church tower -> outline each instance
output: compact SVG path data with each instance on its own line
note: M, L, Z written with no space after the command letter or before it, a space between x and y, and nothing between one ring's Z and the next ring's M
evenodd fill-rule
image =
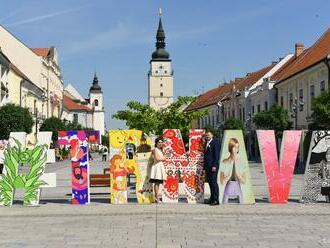
M160 16L158 28L156 36L156 50L152 53L152 57L150 61L150 70L148 74L148 92L149 106L157 110L165 108L169 106L173 101L173 73L171 63L170 55L165 49L165 34L162 23L161 14L161 9L160 11Z
M93 110L92 121L94 130L96 130L100 131L101 135L104 135L105 131L105 119L104 115L103 98L103 93L98 81L98 79L96 74L95 72L93 82L91 88L90 86L89 95L90 105L92 106Z

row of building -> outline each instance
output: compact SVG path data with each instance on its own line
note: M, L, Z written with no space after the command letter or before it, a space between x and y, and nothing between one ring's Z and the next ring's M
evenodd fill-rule
M34 118L35 122L33 129L33 133L29 135L30 142L34 142L35 133L46 118L56 117L79 123L84 127L92 128L98 131L99 129L103 135L105 127L104 120L103 94L96 75L95 76L87 99L82 97L80 93L70 84L65 88L59 63L57 47L43 48L31 48L29 47L0 24L0 107L9 103L16 104L28 108Z
M243 77L236 78L228 83L224 83L198 96L196 100L187 107L186 111L204 110L208 110L208 115L193 122L193 128L202 128L209 126L216 128L220 127L227 119L232 118L240 119L245 122L248 133L252 134L255 129L253 122L253 115L264 110L268 110L274 103L277 103L289 112L295 129L308 129L308 125L312 122L311 100L325 90L329 89L330 79L330 27L311 47L305 48L302 43L295 43L294 54L289 54L271 63L263 68L247 74ZM249 142L249 145L254 146L255 142ZM251 146L249 150L254 150Z

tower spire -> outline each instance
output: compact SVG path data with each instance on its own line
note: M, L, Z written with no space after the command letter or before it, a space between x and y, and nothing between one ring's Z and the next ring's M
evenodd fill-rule
M156 50L152 55L152 59L155 60L168 60L169 58L169 54L165 49L166 46L165 39L166 38L165 33L162 22L162 17L163 13L161 8L159 8L159 22L157 31L156 36Z

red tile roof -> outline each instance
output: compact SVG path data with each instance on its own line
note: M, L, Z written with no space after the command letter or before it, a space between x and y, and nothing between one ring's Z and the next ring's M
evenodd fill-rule
M231 83L221 85L216 88L210 90L198 96L198 98L187 107L185 111L191 111L195 110L212 105L217 104L226 94L232 90L235 82L231 82Z
M304 51L304 52L294 59L294 61L283 70L279 78L279 83L285 80L310 67L311 66L316 64L327 58L327 57L330 53L330 27L312 46Z
M250 87L266 74L270 70L276 65L272 64L255 72L249 73L246 77L242 78L238 78L234 81L232 81L228 84L225 84L218 87L210 90L201 95L193 102L187 107L185 111L191 111L200 109L208 106L217 104L220 101L222 101L229 97L230 93L233 89L233 88L238 89L243 89L246 87Z
M274 63L257 71L247 74L248 75L237 83L235 88L238 90L239 89L243 89L246 87L250 87L254 84L260 79L273 68L276 64L277 63Z
M77 103L74 101L69 97L65 95L63 95L63 104L66 109L70 111L76 110L91 111L92 111L92 109L84 105Z
M50 53L50 48L31 48L31 49L36 55L44 57L48 57Z

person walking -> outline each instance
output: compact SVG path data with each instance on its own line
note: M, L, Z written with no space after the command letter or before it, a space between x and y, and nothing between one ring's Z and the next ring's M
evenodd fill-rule
M213 139L213 135L211 131L207 131L205 135L206 147L205 146L204 159L204 167L206 175L207 176L210 189L211 193L211 196L208 202L211 205L219 205L219 189L217 181L218 174L219 168L220 146L219 142L217 140Z
M150 181L152 183L154 183L154 187L155 201L156 203L160 203L161 201L159 197L159 188L160 186L166 178L166 174L165 169L163 162L166 159L164 154L163 153L163 142L162 138L157 138L155 141L155 147L152 151L152 156L154 161L152 167L151 166Z

